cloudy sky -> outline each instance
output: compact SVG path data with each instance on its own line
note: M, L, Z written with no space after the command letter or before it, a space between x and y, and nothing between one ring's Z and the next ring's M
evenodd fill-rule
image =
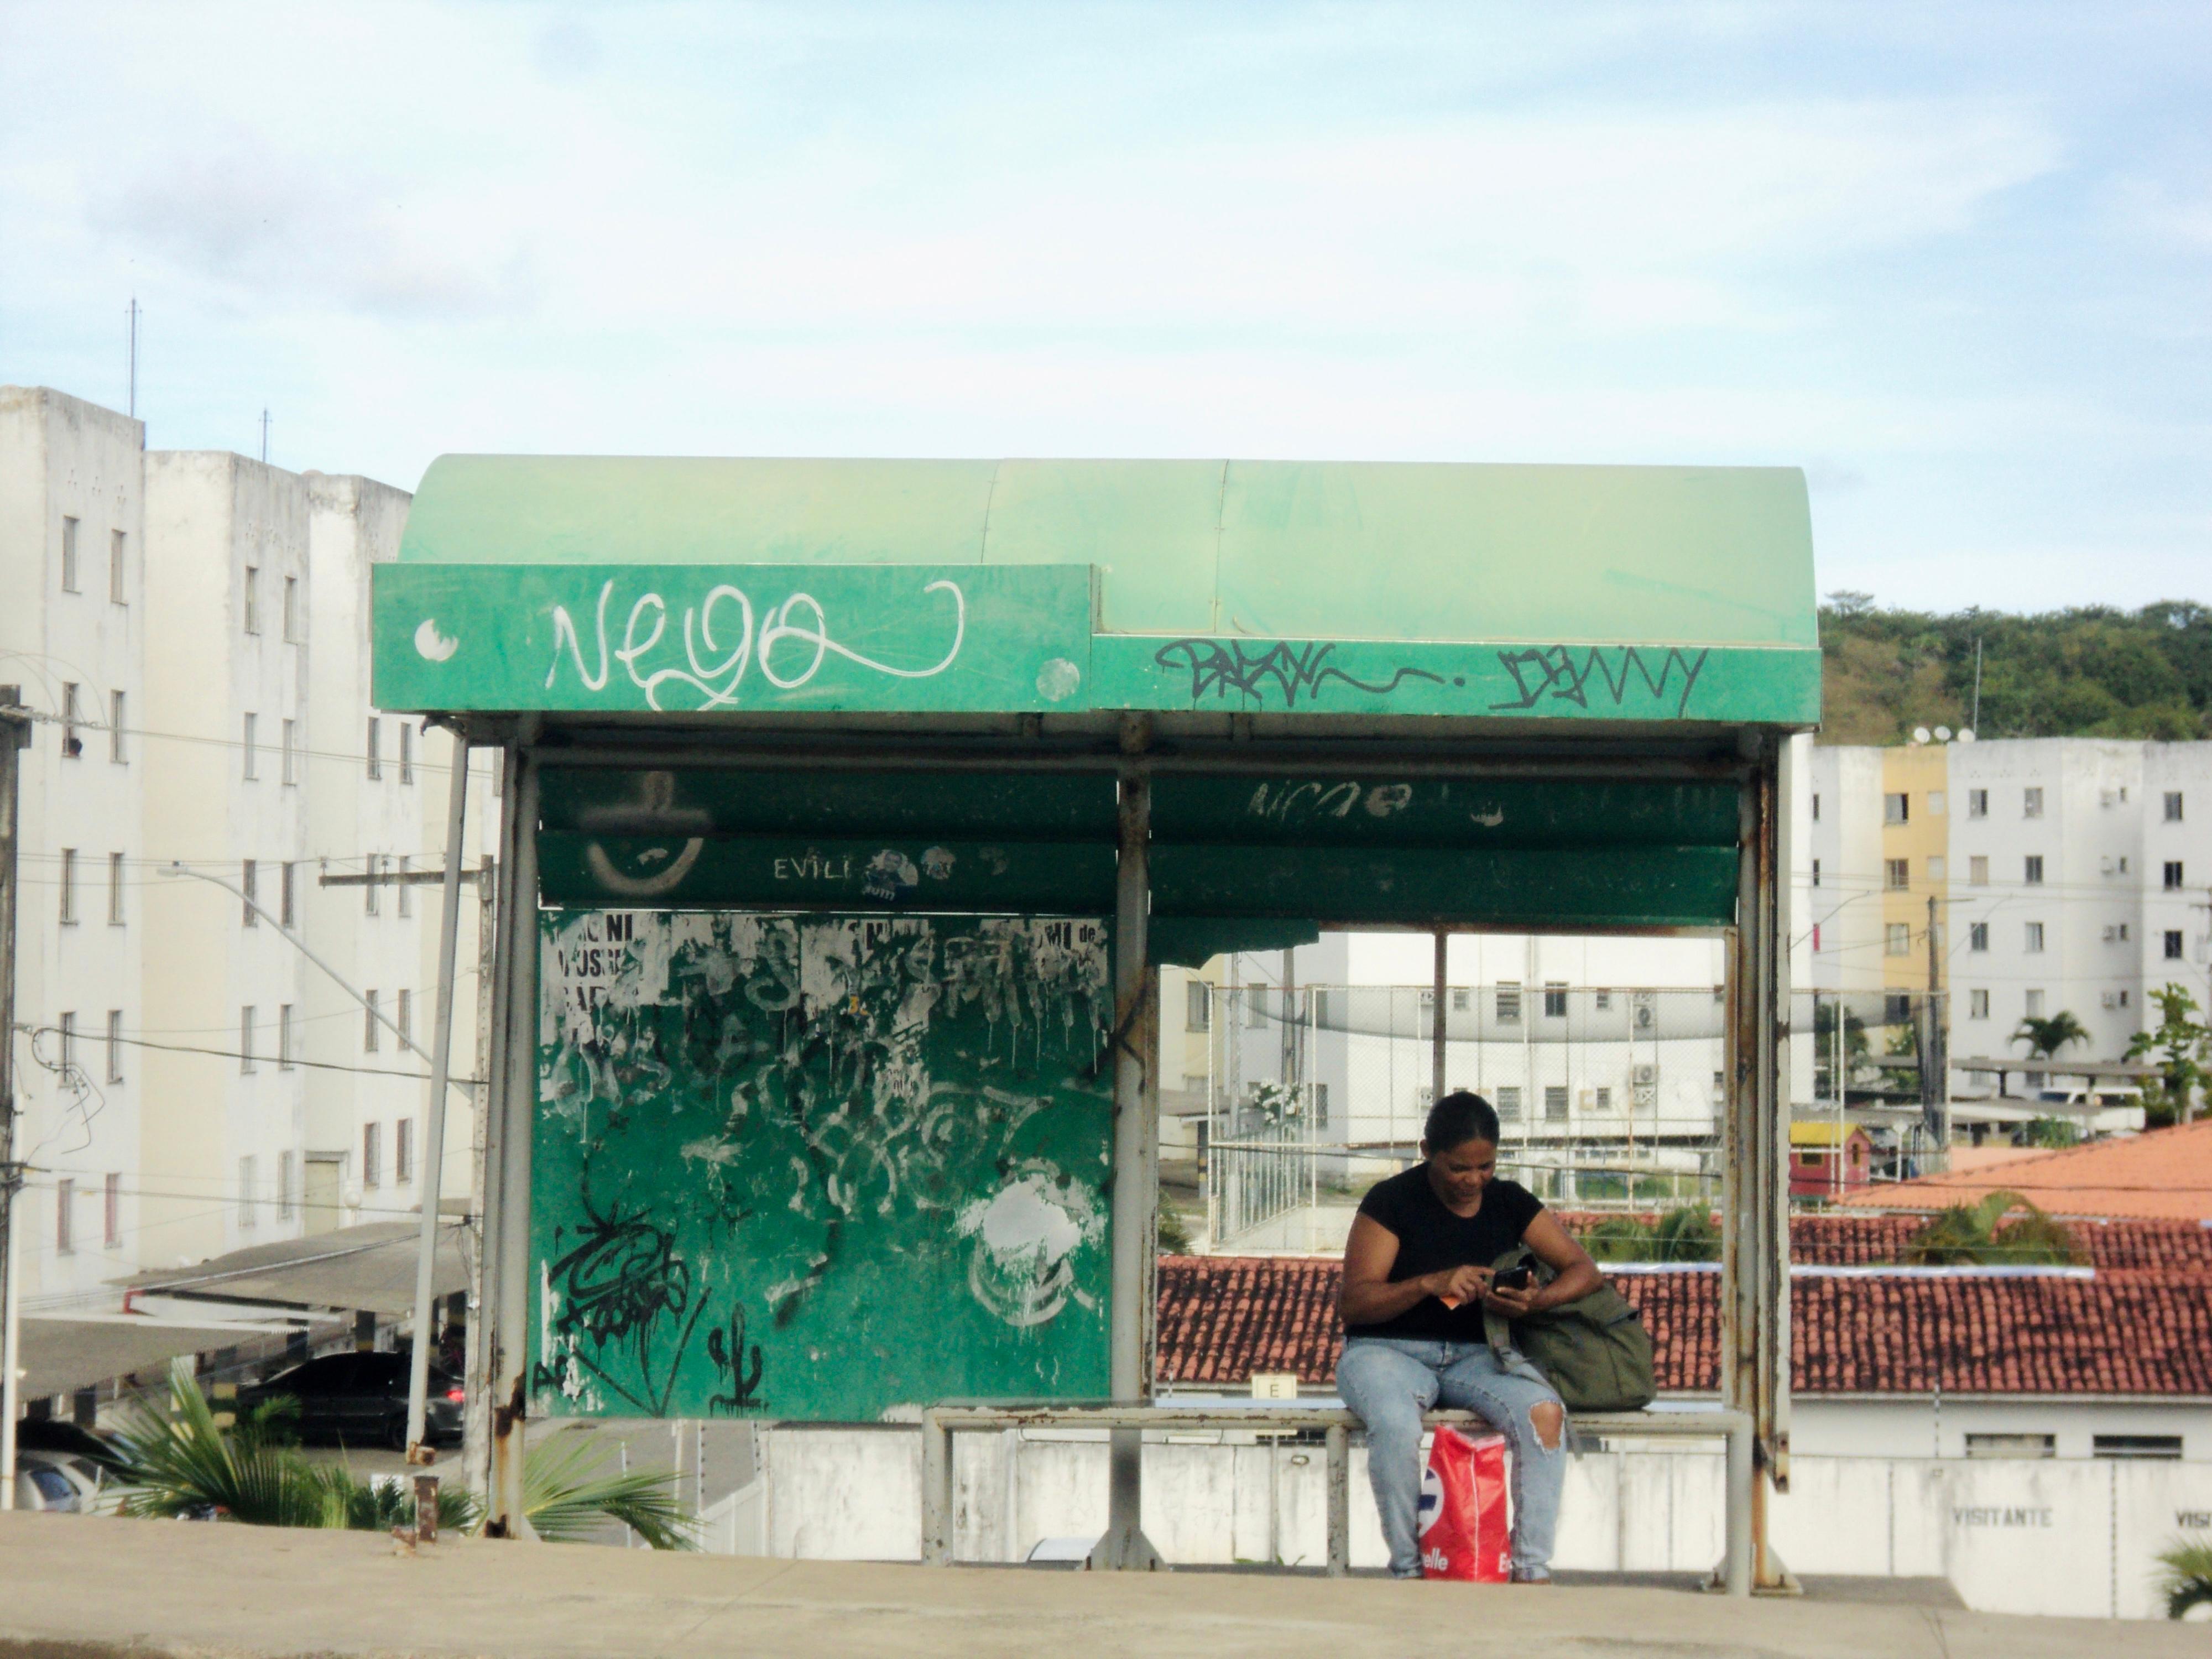
M127 301L143 306L139 401L154 447L258 448L265 404L274 462L413 483L439 451L1203 456L1793 464L1809 475L1822 583L1910 605L2016 608L2211 595L2212 6L1949 0L1944 4L958 5L112 4L0 0L0 376L123 404Z

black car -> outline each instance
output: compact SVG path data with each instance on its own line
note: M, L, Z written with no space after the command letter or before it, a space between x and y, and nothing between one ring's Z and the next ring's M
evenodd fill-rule
M239 1392L242 1413L280 1395L298 1401L297 1430L302 1440L362 1445L380 1443L404 1450L406 1445L410 1356L404 1352L343 1352L312 1359ZM429 1369L426 1403L425 1439L433 1443L458 1441L462 1432L464 1392L459 1378L434 1363Z

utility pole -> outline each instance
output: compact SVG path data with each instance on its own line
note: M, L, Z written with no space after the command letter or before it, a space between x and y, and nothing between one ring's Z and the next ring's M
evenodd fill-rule
M1947 1036L1943 1019L1941 983L1941 954L1938 938L1938 899L1931 893L1927 901L1926 947L1927 951L1927 987L1921 1071L1923 1117L1936 1140L1947 1169L1950 1140L1950 1116L1948 1109Z
M265 405L261 416L261 447L260 459L265 465L269 458L269 435L270 418L269 409Z
M137 378L137 324L141 311L133 295L131 299L128 309L128 412L132 418L136 418L136 398Z
M32 729L27 712L22 708L20 685L0 686L0 1275L4 1275L4 1287L0 1289L0 1511L15 1508L21 1294L16 1203L22 1188L21 1170L15 1158L17 1109L14 1091L13 1050L17 929L20 752L29 744Z
M1975 641L1975 669L1969 727L1979 737L1978 706L1982 677L1983 646L1981 639L1978 636Z

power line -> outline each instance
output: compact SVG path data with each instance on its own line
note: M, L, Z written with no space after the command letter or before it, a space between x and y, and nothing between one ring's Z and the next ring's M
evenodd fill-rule
M244 1051L171 1043L118 1036L112 1040L129 1047L270 1064L279 1070L306 1068L397 1079L418 1083L428 1083L428 1074L295 1057L285 1059L269 1054L248 1054ZM111 1041L105 1032L73 1032L73 1039L93 1046ZM17 1029L34 1036L60 1030L59 1026L21 1024ZM460 1086L478 1086L482 1079L456 1075L448 1081Z

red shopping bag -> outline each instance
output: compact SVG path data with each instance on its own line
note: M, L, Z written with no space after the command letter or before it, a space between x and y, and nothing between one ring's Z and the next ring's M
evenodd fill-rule
M1437 1429L1422 1482L1419 1517L1423 1574L1427 1578L1505 1583L1510 1577L1504 1437L1495 1434L1473 1441L1447 1426Z

